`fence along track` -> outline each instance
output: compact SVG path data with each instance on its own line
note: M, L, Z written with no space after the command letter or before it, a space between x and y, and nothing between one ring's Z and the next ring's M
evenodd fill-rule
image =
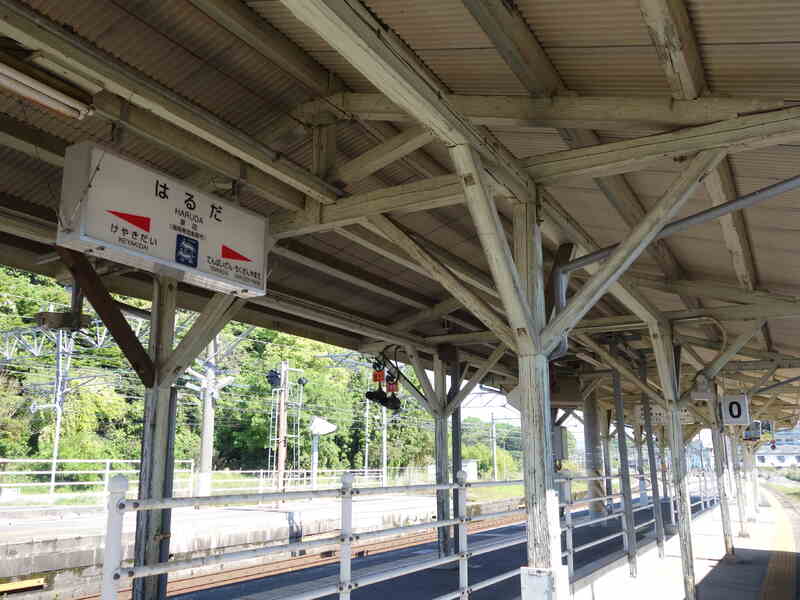
M305 555L277 561L272 561L268 564L226 570L221 572L181 579L169 580L167 586L167 596L173 596L248 581L314 567L338 563L339 557L336 549L315 554ZM398 550L436 541L436 532L426 532L406 535L398 538L353 545L353 557L363 557ZM525 522L525 517L508 517L504 518L490 519L467 525L470 534L508 526ZM131 600L131 588L119 590L118 600ZM100 600L100 594L78 598L74 600Z

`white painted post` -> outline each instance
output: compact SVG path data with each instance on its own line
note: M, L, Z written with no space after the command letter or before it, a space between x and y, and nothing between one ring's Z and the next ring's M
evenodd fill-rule
M566 546L568 574L570 581L574 573L574 536L572 516L573 493L572 482L572 478L567 475L566 490L566 504L564 512L566 530L565 534L566 540Z
M725 472L728 465L725 455L724 448L724 441L721 431L718 414L716 385L714 385L714 407L712 411L714 421L712 429L712 439L717 487L717 492L719 499L724 541L727 555L732 556L735 554L730 516L730 509L727 490L725 484Z
M668 460L666 450L666 441L664 437L666 434L666 426L662 430L662 438L660 441L660 451L662 475L665 495L669 505L669 529L670 533L674 533L675 523L675 513L674 496L671 490L670 480L668 475L669 471Z
M339 600L350 600L351 582L351 555L352 533L352 490L354 477L352 473L346 472L342 477L341 504L340 560L339 561Z
M467 494L467 479L466 474L462 469L456 473L456 482L459 486L457 490L457 514L461 520L457 527L459 559L459 589L461 593L460 600L467 600L469 596L468 565L469 560L468 547L466 502Z
M656 460L651 408L649 395L642 393L642 402L644 421L644 433L647 445L651 487L651 493L655 523L655 528L659 558L664 558L664 529L662 505L658 477L658 468ZM644 381L647 377L647 363L643 354L640 354L639 376Z
M749 490L747 493L748 502L747 503L747 519L751 522L755 522L757 513L756 500L756 484L753 471L754 456L753 447L747 444L742 444L742 458L745 481L749 486Z
M492 466L492 479L496 481L498 478L498 468L496 448L496 426L494 417L494 413L492 411L491 416L491 421L490 438L491 444Z
M106 459L105 463L104 480L103 478L104 486L104 492L107 493L109 492L110 475L111 465L111 460Z
M119 509L120 502L124 501L128 486L128 479L122 475L118 474L109 481L109 491L107 509L107 522L102 571L102 579L101 596L102 600L117 600L119 583L119 574L115 572L121 567L122 557L122 533L124 512Z
M637 577L637 545L635 523L632 502L632 496L626 434L625 433L625 417L620 376L618 371L613 371L612 376L612 381L615 404L615 413L620 463L620 485L623 501L623 512L622 519L624 548L628 556L629 572L631 577ZM613 342L610 350L612 355L617 354Z
M381 476L381 486L384 487L388 486L388 430L387 411L386 407L382 407L382 445Z
M746 511L744 493L742 482L741 465L738 453L738 438L740 434L738 430L734 429L731 433L730 438L730 454L733 465L735 486L736 488L737 504L740 526L740 530L739 537L745 538L749 537L746 525Z
M638 477L639 499L640 506L647 504L649 500L644 467L644 434L643 425L640 421L636 427L636 431L635 435L636 441L635 443L637 455L637 471Z
M755 454L756 452L756 447L751 447L751 462L752 466L751 470L753 493L754 510L756 515L760 512L759 508L760 500L760 490L758 478L758 471Z
M585 445L585 461L584 470L587 476L600 478L603 474L603 455L600 434L600 426L599 409L597 405L596 392L592 391L583 400L584 439ZM588 499L604 497L604 481L599 479L587 480ZM589 503L589 517L595 519L605 516L605 503L601 501L594 501Z
M315 433L312 437L312 446L311 469L311 485L312 489L317 489L318 469L319 441L319 435Z

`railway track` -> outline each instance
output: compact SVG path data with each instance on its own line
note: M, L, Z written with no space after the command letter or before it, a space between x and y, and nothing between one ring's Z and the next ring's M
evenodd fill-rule
M271 562L267 564L226 570L221 572L178 579L169 580L167 586L167 596L174 596L285 573L303 569L337 563L339 559L338 551L332 550L314 554L309 554ZM427 531L397 538L353 545L352 552L354 558L374 555L432 542L436 540L436 531ZM468 526L469 533L476 533L524 522L520 516L481 521ZM131 588L120 590L118 600L131 600ZM100 600L100 594L82 597L76 600Z

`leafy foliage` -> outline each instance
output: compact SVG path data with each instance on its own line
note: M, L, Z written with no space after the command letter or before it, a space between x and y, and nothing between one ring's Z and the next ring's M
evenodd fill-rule
M221 362L219 376L232 376L232 382L221 390L215 406L216 415L214 469L264 469L273 443L272 389L265 375L285 360L308 381L303 390L303 405L297 430L301 434L289 440L290 468L309 469L311 458L311 438L306 433L312 416L319 416L338 426L334 434L321 437L319 464L321 469L361 469L366 451L372 469L381 464L382 409L374 403L365 404L364 393L373 386L368 369L335 368L326 354L342 352L338 347L265 329L255 329ZM141 447L144 390L115 344L93 349L84 338L77 336L70 369L71 379L66 397L59 455L63 458L97 458L138 459ZM0 369L0 457L48 458L52 452L55 424L54 410L30 411L31 405L53 403L54 352L35 358L16 359ZM7 268L0 268L0 330L32 327L32 315L43 310L66 310L70 293L50 279ZM403 396L401 413L387 415L388 463L390 467L424 466L433 462L433 429L431 417L411 398ZM184 384L193 380L188 375L179 389L175 459L198 459L202 408L198 394ZM491 472L489 424L477 419L464 420L464 456L480 459L482 475ZM505 423L497 424L498 460L506 472L515 472L521 451L519 427ZM241 323L231 323L218 337L219 349L226 349L246 328ZM178 339L186 331L196 315L181 312L178 316ZM148 303L124 297L124 302L149 309ZM406 377L417 383L412 371ZM293 371L292 382L300 375Z

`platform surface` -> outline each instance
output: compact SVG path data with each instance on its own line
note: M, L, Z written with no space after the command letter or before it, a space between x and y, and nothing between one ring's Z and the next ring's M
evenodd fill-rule
M795 540L800 538L800 514L785 506L773 495L765 491L757 522L747 524L750 537L735 537L736 558L725 558L719 507L715 507L696 516L692 524L696 578L698 582L698 600L786 600L796 599L798 569ZM651 536L641 539L642 549L638 557L638 576L630 578L628 562L618 541L601 545L576 558L576 572L580 574L594 567L594 574L578 579L573 585L573 599L590 600L613 598L641 598L647 600L682 600L684 596L679 540L675 534L667 539L664 558L660 558ZM327 565L290 573L179 595L180 600L217 600L236 598L251 600L277 600L314 588L337 582L338 565ZM427 570L355 590L351 596L353 600L427 600L456 589L458 575L454 566ZM436 557L436 549L432 543L353 560L353 579L403 565ZM525 546L522 544L470 559L470 583L475 583L522 565L525 559ZM519 580L515 577L497 585L470 594L472 600L515 599L519 597ZM523 526L513 526L469 536L470 547L524 533ZM613 530L598 528L587 532L586 539L600 537ZM734 532L739 532L739 523L734 521Z

